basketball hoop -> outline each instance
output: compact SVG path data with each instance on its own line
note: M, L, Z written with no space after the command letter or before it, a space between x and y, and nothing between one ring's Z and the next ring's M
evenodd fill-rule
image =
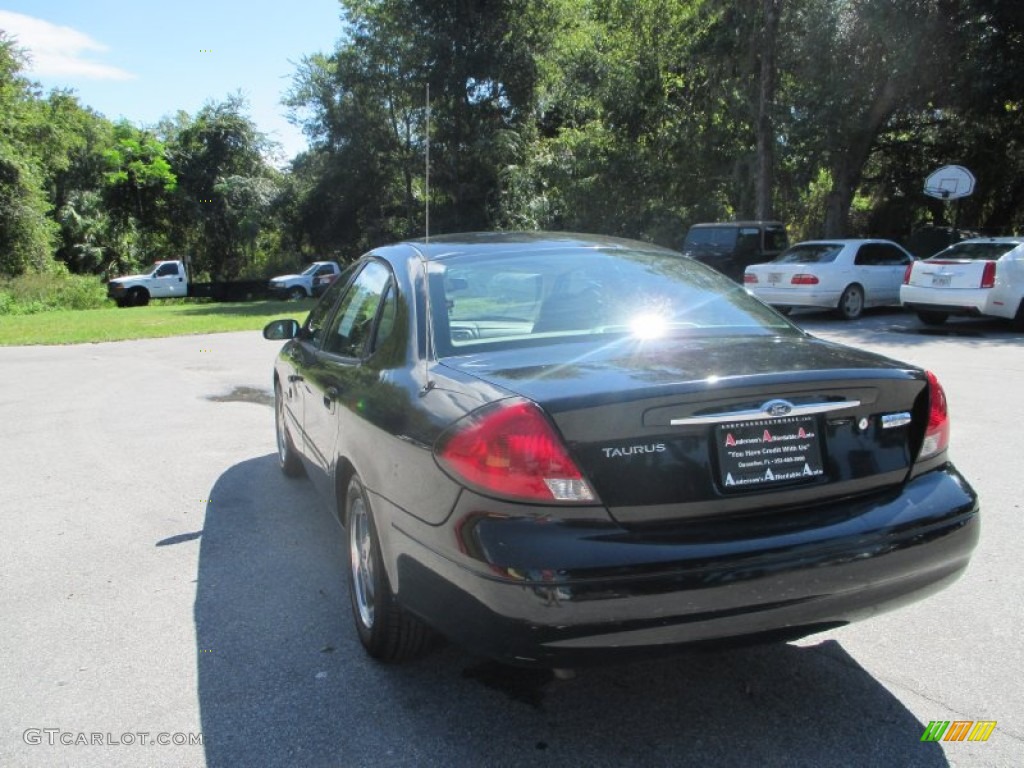
M972 194L975 186L975 178L969 170L960 165L949 165L938 169L927 177L924 187L924 193L930 196L947 201L962 198Z

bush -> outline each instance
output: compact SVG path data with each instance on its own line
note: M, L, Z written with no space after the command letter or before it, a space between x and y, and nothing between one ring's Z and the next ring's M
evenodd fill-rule
M104 283L94 276L72 275L58 270L49 274L28 273L14 278L0 280L0 315L24 315L60 309L91 309L109 306Z

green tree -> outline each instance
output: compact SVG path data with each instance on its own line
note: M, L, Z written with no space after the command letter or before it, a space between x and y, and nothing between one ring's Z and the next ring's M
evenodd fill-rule
M950 61L946 54L955 31L944 3L922 0L803 0L789 17L792 46L785 51L787 79L786 97L792 108L786 145L798 154L810 178L820 169L826 169L832 186L826 197L822 234L831 237L847 234L851 207L880 138L899 116L935 107L948 82Z
M135 268L141 263L168 255L167 249L171 195L177 187L177 179L168 161L166 147L153 134L123 121L114 126L112 144L103 154L105 164L103 196L108 224L107 230L108 267L113 265L118 272Z
M302 218L310 223L308 242L315 247L350 252L395 238L425 232L426 90L430 89L430 214L432 232L490 228L500 223L504 151L518 144L506 140L509 133L532 130L536 70L532 50L539 29L522 22L545 5L541 0L512 0L486 4L468 0L440 4L417 0L348 0L343 3L346 31L333 54L306 57L287 101L313 141L314 151L295 166L299 175L312 174L305 188Z
M543 211L542 226L590 230L643 238L678 246L688 221L731 215L738 207L752 208L753 113L749 94L756 85L754 60L748 54L753 22L729 4L698 1L567 0L559 5L563 13L548 25L557 32L548 47L538 52L540 69L538 140L524 152L527 162L506 174L515 199L527 207L522 220L532 219L531 211ZM740 48L744 53L740 61L731 58Z
M45 168L47 195L53 207L53 216L61 227L55 258L74 272L101 272L117 254L110 246L112 222L103 199L103 192L109 167L108 152L114 144L114 127L112 123L81 104L72 92L56 90L36 102L38 131L35 143L41 153Z
M170 234L171 241L191 256L194 270L217 279L232 279L239 275L254 256L259 233L266 224L265 215L277 185L276 176L266 159L272 145L245 113L246 103L241 96L233 95L220 102L207 103L193 118L183 112L159 127L165 138L170 163L177 180Z
M0 274L14 276L29 270L46 271L51 265L57 227L48 215L52 209L45 192L45 173L33 143L33 108L36 97L31 83L20 74L24 64L24 56L7 35L0 29Z

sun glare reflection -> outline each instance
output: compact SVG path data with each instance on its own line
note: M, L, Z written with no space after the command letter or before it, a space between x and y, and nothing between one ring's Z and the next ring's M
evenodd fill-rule
M642 339L654 339L664 336L668 329L668 323L662 315L651 313L646 313L633 317L629 323L632 334L636 337Z

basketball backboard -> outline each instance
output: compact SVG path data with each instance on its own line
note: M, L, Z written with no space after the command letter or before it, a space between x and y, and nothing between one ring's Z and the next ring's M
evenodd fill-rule
M927 177L923 191L930 196L946 200L958 199L972 194L975 184L975 178L969 170L960 165L949 165L938 169Z

